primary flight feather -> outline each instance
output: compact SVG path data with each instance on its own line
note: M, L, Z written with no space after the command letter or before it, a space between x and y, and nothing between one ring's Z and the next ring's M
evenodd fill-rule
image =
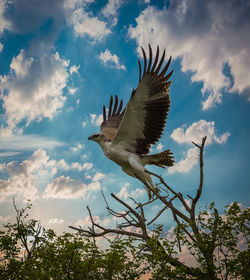
M148 193L149 199L151 198L151 188L155 188L150 175L146 172L145 165L150 164L156 165L161 167L172 166L174 162L172 154L169 150L156 154L148 155L151 146L158 142L163 133L170 104L169 89L171 82L169 79L173 72L173 70L166 74L171 61L171 56L168 61L164 66L165 56L165 49L159 60L159 47L157 47L155 58L153 59L151 46L149 44L149 59L147 60L145 51L142 47L142 50L144 63L143 72L140 61L138 58L139 68L139 82L137 88L133 90L129 101L123 110L123 99L119 101L116 95L114 100L112 95L107 114L105 104L103 107L103 121L101 125L100 132L92 135L87 139L97 142L101 147L106 157L118 164L125 173L140 180L144 185Z

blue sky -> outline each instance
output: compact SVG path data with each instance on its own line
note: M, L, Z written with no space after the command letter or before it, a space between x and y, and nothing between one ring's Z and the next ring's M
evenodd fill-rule
M43 224L59 231L68 230L68 225L88 225L89 221L85 207L89 205L96 219L107 226L112 226L115 221L105 215L105 206L101 194L101 189L112 204L109 193L113 192L128 202L130 195L139 201L146 201L147 195L141 183L123 173L119 167L105 157L97 144L87 140L88 136L97 131L102 120L102 104L108 105L111 94L116 94L126 102L138 82L138 70L137 57L141 56L140 45L147 49L149 42L155 52L157 45L173 57L171 67L174 71L170 92L171 106L165 131L159 143L151 148L152 152L158 152L168 148L173 152L176 163L174 167L164 170L155 168L150 170L160 173L175 190L191 195L195 193L199 178L197 150L190 142L200 143L203 136L208 136L205 154L205 176L204 191L199 205L203 206L214 201L220 211L234 200L249 206L249 160L250 120L249 116L250 100L250 56L249 49L250 5L249 1L184 0L180 1L135 1L111 0L107 1L53 0L34 1L30 0L0 0L0 210L0 222L12 221L14 214L12 202L13 195L19 208L30 198L33 204L32 217L41 220ZM159 221L169 226L172 222L167 213ZM147 211L149 216L160 207L156 203Z

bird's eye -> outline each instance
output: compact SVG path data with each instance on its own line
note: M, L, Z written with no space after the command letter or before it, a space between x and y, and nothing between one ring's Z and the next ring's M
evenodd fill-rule
M93 138L96 138L100 135L93 135Z

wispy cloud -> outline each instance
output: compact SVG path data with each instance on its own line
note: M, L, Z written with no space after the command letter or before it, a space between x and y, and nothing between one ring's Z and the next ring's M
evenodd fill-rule
M115 54L111 54L111 52L107 49L106 48L105 52L101 52L99 56L99 58L105 66L111 68L115 68L119 70L126 70L126 67L124 65L119 62L119 58Z
M48 222L50 224L63 224L65 222L64 219L55 218L51 218Z
M101 12L103 15L105 17L112 20L112 26L116 25L118 20L118 11L121 6L123 2L122 0L109 0L105 6L101 11Z
M101 113L98 117L96 114L90 114L91 122L92 125L96 126L100 126L103 120L103 116Z
M74 32L76 36L83 37L87 35L92 39L97 40L101 40L112 32L107 26L106 22L102 21L98 17L93 15L91 12L87 11L88 4L89 4L93 1L75 1L67 0L64 5L66 14L67 23L73 27Z
M106 177L105 174L101 173L102 172L98 172L94 175L93 180L94 181L98 181L104 179Z
M0 157L10 157L20 154L20 152L0 152Z
M145 193L143 187L141 188L137 188L134 190L129 191L130 187L131 187L130 184L126 183L121 189L119 193L117 195L119 198L127 200L130 198L128 197L137 198L141 196Z
M63 142L46 137L38 135L31 134L29 135L13 135L6 137L1 137L0 140L0 144L1 150L2 150L6 151L2 153L13 153L14 150L16 152L15 153L23 151L31 151L36 150L40 148L49 149L65 145Z
M84 148L84 144L78 143L78 144L70 149L74 152L78 152L78 151L83 149Z

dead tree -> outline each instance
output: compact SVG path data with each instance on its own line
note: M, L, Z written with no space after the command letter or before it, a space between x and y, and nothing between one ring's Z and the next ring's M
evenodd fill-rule
M217 279L213 265L213 252L216 244L210 244L209 248L205 247L196 219L196 205L202 193L203 187L203 159L206 137L203 137L201 145L193 143L199 150L200 178L196 194L194 197L188 196L191 201L191 205L188 205L184 198L182 193L177 193L173 188L168 185L162 177L154 173L149 172L151 175L158 179L157 189L151 189L155 197L144 203L140 203L131 198L135 205L135 207L130 206L130 205L122 200L113 193L111 195L126 211L116 211L110 208L106 199L103 195L108 213L115 217L122 219L124 222L118 223L116 228L107 228L94 221L92 213L89 207L87 207L92 226L87 229L70 226L70 228L76 230L84 236L93 238L115 234L123 236L131 236L136 238L145 242L149 241L152 237L150 236L148 226L157 220L165 211L170 210L172 214L173 218L177 225L181 225L184 222L189 225L190 230L184 229L191 241L199 245L200 252L202 253L207 263L208 270L208 274L202 273L200 269L188 266L178 260L178 258L172 256L167 253L161 243L158 240L158 244L165 256L165 261L174 267L179 268L192 277L197 277L200 279ZM162 202L162 208L149 222L145 216L145 208L157 200ZM185 211L181 211L177 209L176 204L177 200L184 207ZM137 229L136 231L131 231L131 227ZM216 229L216 222L215 224L215 231Z

